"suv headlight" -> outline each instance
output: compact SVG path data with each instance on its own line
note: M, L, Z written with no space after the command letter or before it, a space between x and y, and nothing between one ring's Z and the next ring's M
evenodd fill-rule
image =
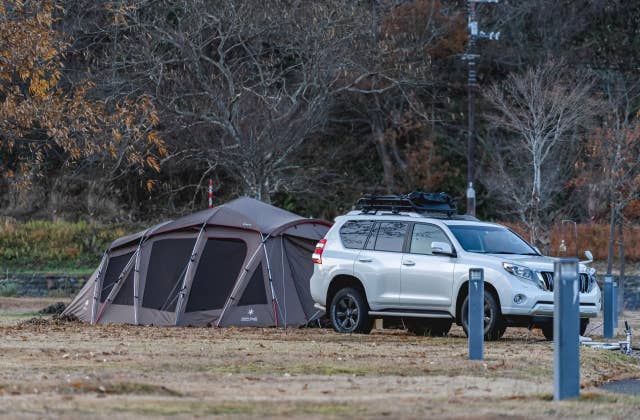
M543 284L541 284L541 279L538 278L532 270L525 266L509 263L504 262L503 267L506 271L515 276L528 281L534 284L539 288L544 290Z

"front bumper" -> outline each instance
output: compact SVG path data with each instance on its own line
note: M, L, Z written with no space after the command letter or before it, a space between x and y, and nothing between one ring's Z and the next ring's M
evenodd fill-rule
M526 296L526 302L522 304L515 304L513 300L516 291L506 299L510 299L510 305L503 301L502 310L504 315L510 315L536 317L536 316L551 317L554 315L554 297L552 292L534 291L530 288L517 290L517 293ZM591 318L596 317L600 314L602 304L600 291L597 287L587 293L580 293L579 313L581 318Z
M530 316L554 316L554 306L553 302L537 302L534 306L529 313ZM590 318L597 317L600 311L599 305L594 303L586 304L581 303L579 307L580 318Z

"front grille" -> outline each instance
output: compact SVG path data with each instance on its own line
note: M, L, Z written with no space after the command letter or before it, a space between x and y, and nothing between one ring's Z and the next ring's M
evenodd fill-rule
M544 283L545 289L549 291L554 291L554 272L541 272L542 279ZM579 278L579 293L587 293L589 290L589 276L585 273L580 273Z

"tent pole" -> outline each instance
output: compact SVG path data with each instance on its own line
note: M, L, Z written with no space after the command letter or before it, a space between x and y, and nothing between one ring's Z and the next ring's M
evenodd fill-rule
M179 292L179 296L175 312L175 326L179 325L180 318L184 312L184 308L187 295L189 294L193 278L195 274L194 272L195 262L202 239L206 230L206 223L204 223L199 232L192 251L186 270L182 286Z
M136 250L127 263L120 274L117 280L109 294L107 298L101 307L95 321L97 323L100 319L104 312L106 308L113 300L119 291L127 277L132 268L133 264L138 261L138 256L141 252L141 248L145 239L146 239L146 235L149 230L148 228L141 236ZM135 299L134 301L134 318L135 316ZM135 272L134 277L135 279ZM135 297L135 290L134 295ZM135 288L135 282L134 285Z
M134 269L134 286L133 284L134 289L133 293L134 297L134 324L139 326L139 319L140 297L140 263L142 253L138 252L136 256L135 264Z
M273 285L273 281L268 254L266 246L266 240L270 237L268 235L262 239L262 245L264 250L269 282L272 298L273 313L274 315L275 327L278 328L278 322L277 301Z
M134 324L139 325L140 296L140 268L142 252L141 251L141 247L146 239L146 236L151 229L147 229L143 234L138 248L141 252L137 252L134 269L134 282L133 287L134 305Z
M287 329L287 314L286 291L285 280L284 257L284 252L285 254L284 245L284 235L280 235L281 241L280 240L281 250L281 269L282 267L281 276L282 287L283 301L283 309L282 313L283 313L284 328Z
M101 290L102 278L103 273L107 262L109 258L108 250L104 252L103 257L96 276L95 281L93 293L93 297L91 313L91 324L96 324L96 317L98 302Z
M106 308L113 300L119 291L121 287L132 268L134 264L135 259L138 253L138 249L131 257L123 269L118 278L112 289L107 297L105 301L102 305L97 315L95 323L98 323Z

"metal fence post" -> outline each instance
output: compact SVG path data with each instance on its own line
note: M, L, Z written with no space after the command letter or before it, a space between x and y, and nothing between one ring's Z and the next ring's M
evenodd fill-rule
M615 330L618 326L618 311L619 307L618 302L618 292L619 294L618 282L613 281L613 325L614 330L613 331L615 335Z
M604 300L603 329L603 338L612 338L614 330L614 316L615 311L614 296L614 288L613 277L610 275L606 275L604 281L604 287L603 296Z
M469 294L468 317L468 334L469 360L482 360L484 347L484 269L472 268L469 271Z
M554 264L554 333L554 400L562 400L579 396L580 382L579 324L578 263L576 258L559 259Z

